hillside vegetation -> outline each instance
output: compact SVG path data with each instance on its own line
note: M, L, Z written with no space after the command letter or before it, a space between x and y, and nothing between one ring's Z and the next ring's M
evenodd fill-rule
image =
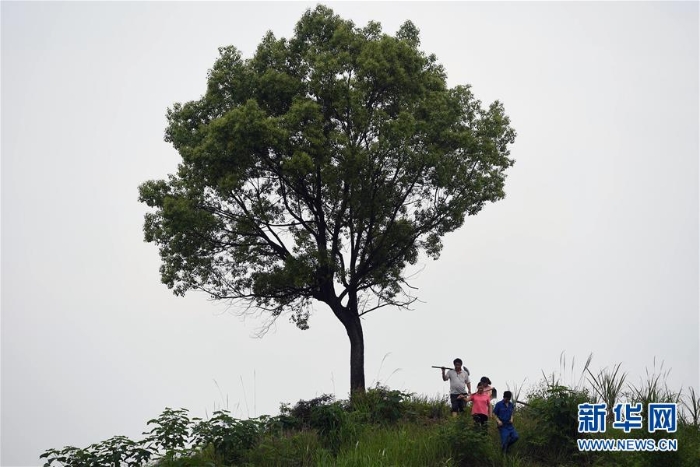
M554 377L546 378L524 397L513 391L518 404L514 423L521 437L506 456L501 453L497 430L492 420L486 434L476 430L468 410L457 418L450 417L448 402L440 397L429 398L378 386L349 400L336 400L330 394L281 406L280 415L243 420L234 418L225 410L214 412L208 420L189 418L187 409L165 409L159 417L148 422L149 430L143 440L136 442L120 435L85 448L68 447L48 450L41 457L47 466L93 467L118 466L195 467L262 466L606 466L700 466L700 400L691 387L687 393L671 392L661 383L662 378L652 375L638 387L624 384L624 376L617 367L594 374L589 371L588 385L566 386ZM578 403L607 402L624 400L631 402L674 402L678 404L678 427L675 433L660 432L648 433L646 429L634 430L627 434L622 429L614 429L608 421L605 433L578 434ZM677 439L677 450L668 452L580 452L576 440L582 438Z

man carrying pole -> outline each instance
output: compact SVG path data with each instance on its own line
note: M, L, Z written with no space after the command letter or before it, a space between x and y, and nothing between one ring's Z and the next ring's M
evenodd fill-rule
M460 395L467 396L471 394L471 384L468 369L462 367L463 363L460 358L456 358L453 362L455 366L454 370L445 367L441 367L443 381L450 381L450 397L452 417L456 416L458 412L463 412L466 404L464 399L459 397Z

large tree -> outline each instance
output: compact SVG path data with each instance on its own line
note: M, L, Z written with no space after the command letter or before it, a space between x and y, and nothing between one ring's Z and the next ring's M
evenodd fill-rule
M286 313L300 329L308 328L310 305L314 300L325 304L346 329L350 342L351 390L365 391L362 315L386 306L406 307L414 300L406 280L406 266L415 264L421 251L437 260L442 246L441 237L463 225L466 216L478 213L486 202L503 199L505 171L512 163L508 147L516 136L500 102L484 108L467 86L447 87L445 69L419 49L419 30L407 21L394 36L382 33L380 24L371 22L361 29L322 5L303 14L291 39L278 39L270 32L263 38L253 57L245 60L235 47L224 47L208 75L207 91L199 100L174 105L167 113L166 138L183 157L176 173L165 180L147 181L140 186L140 200L156 210L145 215L145 240L160 246L162 281L178 295L200 289L215 300L242 301L257 310L268 312L271 321Z

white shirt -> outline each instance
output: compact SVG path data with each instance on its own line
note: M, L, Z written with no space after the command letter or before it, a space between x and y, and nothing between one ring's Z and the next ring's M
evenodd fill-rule
M470 383L469 374L468 370L462 366L461 372L457 373L454 369L447 370L446 375L449 379L450 383L450 394L463 394L467 392L466 383Z

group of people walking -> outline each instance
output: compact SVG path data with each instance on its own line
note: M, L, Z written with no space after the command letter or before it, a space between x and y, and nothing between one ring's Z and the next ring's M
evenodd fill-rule
M469 370L463 366L463 362L459 357L453 361L454 369L442 368L442 379L450 382L450 399L452 415L456 417L458 413L463 412L468 402L472 403L471 413L477 428L486 431L489 418L495 418L500 435L502 451L506 453L512 444L516 442L519 438L518 434L513 425L514 404L511 391L504 391L502 400L492 406L491 401L494 390L488 377L483 376L477 384L477 391L473 394Z

